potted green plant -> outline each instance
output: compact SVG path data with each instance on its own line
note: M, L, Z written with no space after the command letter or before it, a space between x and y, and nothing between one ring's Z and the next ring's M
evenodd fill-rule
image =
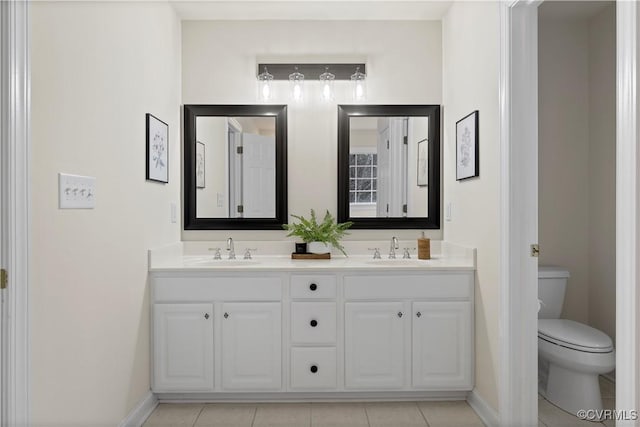
M296 236L302 239L307 245L307 251L311 253L326 253L330 252L330 245L339 250L346 256L347 255L340 241L347 234L346 230L353 224L352 222L338 223L327 209L322 222L318 222L315 211L311 208L311 214L309 220L301 216L291 215L300 222L289 224L284 224L283 228L288 231L287 237Z

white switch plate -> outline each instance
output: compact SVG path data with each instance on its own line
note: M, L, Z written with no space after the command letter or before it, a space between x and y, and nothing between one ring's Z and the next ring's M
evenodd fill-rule
M445 220L449 222L452 221L453 205L450 201L449 203L447 203L445 210Z
M95 208L96 192L96 177L91 177L59 173L59 209L91 209Z
M224 205L224 194L220 193L216 193L217 195L217 207L223 207Z
M176 223L177 221L177 204L173 202L171 203L170 204L170 219L171 223Z

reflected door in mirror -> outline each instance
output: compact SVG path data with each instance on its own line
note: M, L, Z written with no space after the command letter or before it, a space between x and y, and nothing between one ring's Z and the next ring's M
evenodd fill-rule
M201 116L196 118L196 209L198 218L274 218L276 214L276 162L275 117L245 117Z

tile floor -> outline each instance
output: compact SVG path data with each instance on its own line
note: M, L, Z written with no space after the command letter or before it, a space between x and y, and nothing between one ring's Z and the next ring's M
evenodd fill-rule
M160 404L142 427L312 427L483 427L480 419L465 401L442 402L318 403L231 404Z
M467 403L463 401L442 402L344 403L312 403L232 404L160 404L142 427L306 427L480 427L484 424ZM539 427L614 427L614 422L595 423L581 420L563 411L540 396L539 403ZM613 383L601 377L601 391L605 409L615 409L615 387Z

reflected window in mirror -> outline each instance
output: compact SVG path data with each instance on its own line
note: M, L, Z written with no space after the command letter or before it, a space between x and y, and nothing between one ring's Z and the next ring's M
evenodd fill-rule
M244 106L236 105L225 106L213 105L185 105L185 229L219 229L223 228L248 229L279 229L287 220L286 203L286 106L248 105Z
M368 105L350 106L340 105L339 109L338 138L339 149L338 194L338 221L354 221L354 228L439 228L440 196L440 151L439 106L425 105L399 106Z

